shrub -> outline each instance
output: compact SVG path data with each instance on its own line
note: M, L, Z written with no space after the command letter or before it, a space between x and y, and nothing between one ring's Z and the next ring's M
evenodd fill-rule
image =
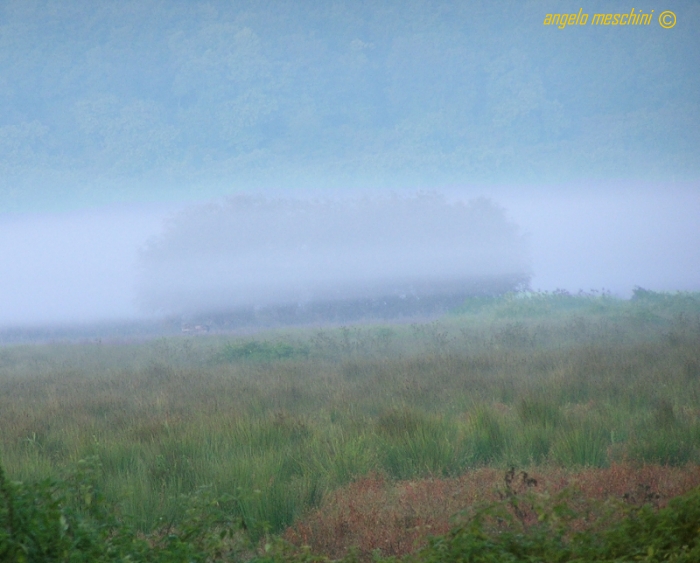
M128 521L117 518L117 511L106 500L97 484L97 475L101 469L99 460L95 457L79 461L73 470L62 479L49 479L33 482L10 482L0 465L0 560L9 562L44 563L67 561L93 563L121 561L164 563L184 563L226 560L248 548L244 538L238 533L240 522L231 520L228 516L231 499L214 499L208 489L201 489L184 500L184 516L178 526L167 525L149 537L143 537Z

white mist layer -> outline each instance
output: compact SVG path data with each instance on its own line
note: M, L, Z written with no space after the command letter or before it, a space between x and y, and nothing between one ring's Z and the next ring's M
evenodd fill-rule
M700 185L690 185L683 189L654 185L645 187L550 187L539 189L528 187L450 192L450 200L465 200L486 193L505 207L508 216L526 233L530 251L533 289L552 290L560 288L572 291L606 288L625 298L636 285L655 291L700 291ZM143 298L144 271L138 269L139 252L150 238L168 232L163 220L176 209L184 209L184 205L138 206L19 216L0 215L0 326L141 318L147 313L136 304ZM201 265L195 265L196 253L183 254L175 278L159 287L154 274L152 289L177 296L176 280L181 279L185 289L191 285L188 276L201 281L201 299L218 303L221 284L217 275L206 275L210 266L232 276L233 263L200 254ZM347 251L329 240L326 256L315 269L320 279L342 277L343 269L322 266ZM396 253L391 269L411 270L416 265L410 253ZM279 290L274 276L268 276L267 286L261 282L256 298ZM425 268L425 272L441 272L437 266L451 262L449 253L434 258L435 264ZM359 280L380 268L374 266L345 272ZM416 234L412 244L430 246L431 238ZM252 255L243 271L253 271L258 259ZM421 250L422 260L433 259L428 251ZM303 286L307 280L301 276L297 283ZM301 300L312 298L308 292Z
M438 196L423 195L412 198L363 199L331 202L237 197L223 204L188 209L171 221L163 236L156 240L142 253L140 295L145 307L169 313L183 313L323 301L380 298L385 296L454 294L467 291L465 285L504 277L515 280L510 287L526 284L529 274L525 242L515 225L507 221L503 210L486 200L476 200L466 204L449 204Z

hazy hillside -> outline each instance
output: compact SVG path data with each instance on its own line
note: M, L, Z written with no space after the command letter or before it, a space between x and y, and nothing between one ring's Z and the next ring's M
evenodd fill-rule
M179 187L197 185L203 195L218 194L223 187L430 186L476 182L570 181L583 178L692 179L700 172L700 36L697 32L700 7L691 1L672 2L679 21L673 29L663 29L657 24L632 27L576 27L561 29L542 25L547 12L579 11L580 5L569 2L457 2L447 1L355 2L59 2L22 0L0 4L0 206L7 210L56 205L67 199L91 202L158 197ZM584 8L591 13L624 9L616 4L591 1ZM646 3L633 7L648 12L661 7Z

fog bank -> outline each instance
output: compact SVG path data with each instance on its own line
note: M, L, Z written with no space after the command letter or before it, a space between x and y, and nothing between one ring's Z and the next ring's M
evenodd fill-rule
M622 297L629 297L635 285L657 291L700 290L700 186L614 186L593 188L585 185L540 188L514 187L447 191L449 201L467 201L484 194L505 208L505 213L528 239L532 289L553 290L559 288L573 291L605 288ZM192 204L127 206L93 209L58 214L0 215L0 326L142 318L150 313L139 307L137 289L143 282L138 273L139 252L149 248L146 242L167 232L165 220ZM410 269L422 265L406 248L403 257L396 253L392 267ZM338 263L335 271L322 269L320 258L317 266L323 275L360 275ZM327 261L343 255L327 240ZM416 235L411 244L429 246L432 239ZM449 264L450 254L434 257L435 264ZM225 263L218 265L224 270L230 266Z
M506 219L504 210L486 199L451 204L436 194L423 194L413 197L368 198L318 201L239 196L218 204L189 208L170 220L163 235L150 243L141 256L139 295L145 309L172 314L181 314L305 303L393 297L401 298L478 293L497 294L526 287L530 274L526 245L516 225Z

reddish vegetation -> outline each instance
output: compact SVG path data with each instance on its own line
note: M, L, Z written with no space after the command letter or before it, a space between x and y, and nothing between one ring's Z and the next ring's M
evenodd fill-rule
M319 509L286 531L285 538L296 546L308 545L313 553L326 555L334 559L342 557L355 545L362 560L370 560L373 550L380 550L383 555L404 555L425 544L428 536L444 534L454 525L454 515L478 503L519 498L529 490L542 498L555 495L567 487L573 492L568 504L580 513L589 515L575 523L576 527L591 525L590 513L601 500L618 499L623 503L638 505L650 503L662 508L672 498L700 485L700 466L694 465L678 468L652 465L640 466L615 464L605 469L586 469L575 473L556 468L538 469L529 474L522 472L505 472L491 468L482 468L453 479L437 479L392 483L377 475L367 476L330 495ZM534 512L523 503L515 516L526 525L536 520Z

